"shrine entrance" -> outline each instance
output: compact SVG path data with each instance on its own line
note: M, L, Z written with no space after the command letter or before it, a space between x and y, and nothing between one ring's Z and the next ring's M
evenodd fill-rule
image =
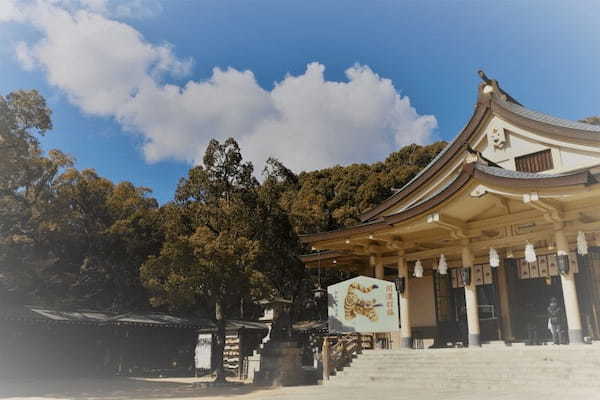
M468 333L464 286L461 276L457 269L452 269L448 275L435 275L436 313L438 336L436 345L444 348L447 344L461 342L466 345ZM474 279L476 283L481 340L484 342L502 339L499 300L496 282L495 272L488 264L474 265Z
M561 279L556 266L556 258L553 254L546 256L539 256L537 263L529 264L523 259L517 259L507 260L507 276L510 293L511 314L514 340L519 341L529 341L540 344L545 341L552 340L551 333L548 328L548 319L547 308L551 298L556 298L563 312L562 326L566 329L565 309Z

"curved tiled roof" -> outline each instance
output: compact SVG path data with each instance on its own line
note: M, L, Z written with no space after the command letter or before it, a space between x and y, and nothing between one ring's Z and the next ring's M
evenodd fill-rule
M524 118L546 124L555 126L560 128L571 129L590 133L595 135L600 134L600 125L596 125L564 119L526 108L520 105L505 101L501 99L494 99L497 104L511 112Z
M523 179L532 179L551 178L555 178L564 176L573 175L571 173L553 174L523 172L511 170L495 167L489 166L482 164L478 164L476 168L481 171L486 173L500 177L508 178Z
M530 188L564 187L569 186L582 185L586 186L597 182L596 180L588 170L583 170L572 172L557 174L534 173L514 171L496 167L488 166L477 162L474 169L474 177L480 181L509 187Z
M458 151L466 145L480 124L490 112L494 113L516 124L535 131L545 132L552 135L561 136L571 139L600 142L600 126L581 122L572 121L552 116L533 110L524 107L500 88L496 81L493 82L495 90L488 94L483 93L484 83L480 87L478 100L474 114L456 137L424 168L399 190L379 205L363 213L361 220L366 222L376 218L383 212L396 204L433 176L439 168L454 158Z

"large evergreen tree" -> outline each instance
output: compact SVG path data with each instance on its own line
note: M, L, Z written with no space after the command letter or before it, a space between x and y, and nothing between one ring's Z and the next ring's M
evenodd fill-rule
M159 256L149 258L142 268L142 279L153 292L152 303L178 309L208 308L212 309L217 328L215 352L217 356L216 375L217 382L224 380L223 353L225 342L225 321L238 313L240 305L244 298L253 299L265 284L262 274L256 267L256 260L261 246L255 235L256 224L254 218L256 214L258 181L254 178L252 165L243 161L238 144L231 138L222 143L213 140L209 143L202 164L191 169L187 177L181 180L178 186L174 203L168 206L166 230L166 239Z

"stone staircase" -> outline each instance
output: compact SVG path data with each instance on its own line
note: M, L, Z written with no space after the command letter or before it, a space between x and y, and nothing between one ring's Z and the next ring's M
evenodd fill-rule
M487 346L479 349L383 350L366 351L355 359L351 366L338 373L322 386L314 387L294 388L278 395L278 399L296 400L345 399L466 399L490 400L495 399L510 400L514 399L541 400L557 399L566 400L576 399L589 400L600 399L600 345L558 346L509 346Z

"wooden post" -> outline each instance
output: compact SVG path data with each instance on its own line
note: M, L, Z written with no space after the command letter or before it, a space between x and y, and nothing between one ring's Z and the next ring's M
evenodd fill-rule
M376 260L375 269L375 278L378 279L383 280L384 278L384 269L383 258L379 255L374 259Z
M322 350L322 356L323 376L323 380L324 382L328 380L329 380L329 366L330 362L329 357L329 345L328 338L324 337L323 341Z
M569 341L570 344L579 344L583 343L583 338L580 313L575 280L574 272L571 268L567 274L560 274L563 293L563 297L565 308L565 312L567 320ZM555 235L556 247L558 256L567 256L569 251L568 242L562 227L556 230Z
M468 332L468 347L481 347L480 338L480 331L478 309L478 302L475 281L471 275L470 283L464 287L465 293L465 302L467 314ZM463 268L470 268L472 273L472 269L474 265L474 257L469 245L465 245L462 250L462 263Z
M500 307L500 312L502 324L502 335L501 337L505 342L514 340L512 329L509 292L507 277L506 264L506 260L503 260L500 266L496 268L497 272L495 275L498 290Z
M410 287L408 265L403 252L398 252L398 276L404 279L404 293L398 293L399 301L400 325L400 339L399 348L412 348L412 330L410 314Z

